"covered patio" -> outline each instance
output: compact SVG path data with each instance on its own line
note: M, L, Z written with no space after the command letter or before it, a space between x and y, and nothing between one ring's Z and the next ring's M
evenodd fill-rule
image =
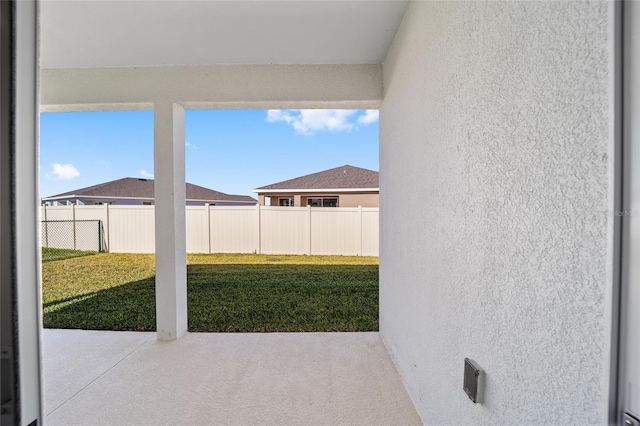
M45 329L43 333L45 399L44 408L47 425L162 424L267 424L271 425L292 424L318 425L337 424L370 425L393 424L421 424L420 418L377 333L304 333L236 334L188 333L174 342L157 341L155 333Z
M623 148L637 147L638 71L638 3L613 1L182 1L27 1L0 2L13 33L2 32L2 81L12 96L0 96L0 116L14 127L2 126L2 185L12 202L0 205L2 230L3 282L16 306L3 305L3 318L14 320L13 335L3 339L3 366L16 366L15 395L9 395L2 414L23 425L51 424L298 423L563 424L620 424L623 412L640 418L640 356L624 347L627 329L640 339L632 306L625 274L625 226L637 220L624 193ZM187 333L185 242L185 109L267 109L271 108L380 110L380 330L374 334L204 335ZM37 225L38 112L43 111L93 111L153 109L154 130L157 334L42 330ZM475 405L462 389L465 358L473 358L485 374L483 402Z
M297 2L279 1L257 2L41 2L41 111L154 110L156 302L157 333L134 333L52 330L43 330L44 390L44 413L47 424L420 424L420 417L378 333L222 334L187 334L185 219L185 109L337 108L342 109L378 109L382 98L382 62L409 2L403 0L374 2Z

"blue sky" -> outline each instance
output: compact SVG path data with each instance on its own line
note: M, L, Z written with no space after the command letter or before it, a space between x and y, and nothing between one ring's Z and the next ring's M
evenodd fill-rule
M261 186L347 164L377 170L379 162L377 110L186 110L186 181L226 193L256 196L251 190ZM108 112L41 113L40 144L40 196L45 197L125 177L153 177L153 111L148 111Z

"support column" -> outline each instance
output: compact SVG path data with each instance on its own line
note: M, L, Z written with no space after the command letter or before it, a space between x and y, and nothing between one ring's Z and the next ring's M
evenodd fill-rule
M39 90L38 43L38 2L30 1L0 1L0 191L2 198L0 205L0 407L0 424L14 424L18 425L39 424L43 423L41 340L42 310L40 272L40 243L38 185Z
M170 340L178 338L187 331L186 246L185 217L186 194L185 181L185 143L184 110L181 106L170 103L156 103L154 107L154 180L155 201L156 317L157 337L161 340Z

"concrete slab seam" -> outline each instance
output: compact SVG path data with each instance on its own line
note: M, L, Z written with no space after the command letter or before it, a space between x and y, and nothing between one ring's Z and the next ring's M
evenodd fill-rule
M119 360L84 386L71 396L52 410L46 413L46 417L52 414L64 405L74 398L88 387L101 378L118 365L124 360L136 352L143 346L149 343L152 339L152 336L149 339L143 342L131 351L125 355Z

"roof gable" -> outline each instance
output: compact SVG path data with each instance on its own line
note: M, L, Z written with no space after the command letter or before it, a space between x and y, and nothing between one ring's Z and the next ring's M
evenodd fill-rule
M257 188L254 192L260 192L260 190L285 190L300 189L305 190L328 189L375 189L379 188L379 172L371 170L347 165L342 166L284 181Z

